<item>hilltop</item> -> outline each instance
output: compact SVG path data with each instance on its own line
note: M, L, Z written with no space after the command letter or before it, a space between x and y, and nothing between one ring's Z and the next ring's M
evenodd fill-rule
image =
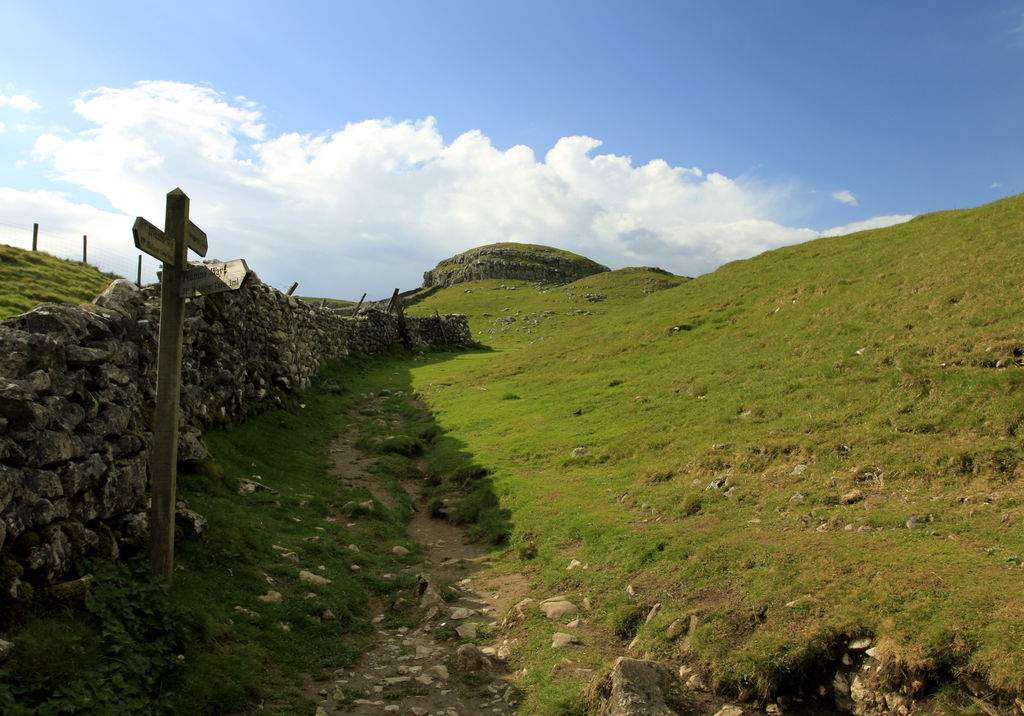
M442 261L433 269L424 273L423 288L446 287L463 282L495 278L500 279L516 279L558 284L567 283L592 274L608 271L608 268L584 257L562 250L544 246L514 243L499 243L476 248Z

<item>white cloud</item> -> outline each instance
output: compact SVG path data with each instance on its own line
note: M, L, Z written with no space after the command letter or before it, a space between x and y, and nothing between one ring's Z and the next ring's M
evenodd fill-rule
M851 206L858 206L858 202L855 196L849 190L840 190L832 193L832 197L842 203Z
M19 94L10 96L0 93L0 108L9 107L20 111L27 112L38 109L40 106L24 94Z
M841 226L831 228L821 232L820 236L827 237L844 235L867 230L880 228L884 228L909 221L916 216L912 214L904 215L886 215L873 217L867 220L855 222Z
M1000 182L993 182L990 186L990 188L1001 188L1002 186Z
M539 161L531 147L496 148L481 131L469 131L446 144L433 117L417 121L365 120L327 134L270 133L253 101L220 94L209 88L170 82L144 82L125 89L99 88L75 101L75 111L96 127L73 136L39 135L33 158L51 166L58 178L102 195L114 208L128 216L143 215L159 225L166 192L179 185L191 198L192 219L209 234L211 258L245 257L262 279L281 286L300 281L300 294L353 297L368 289L372 297L386 296L394 287L411 288L439 260L478 245L502 241L541 243L581 253L610 266L657 265L678 273L698 275L729 261L819 236L814 230L785 226L777 220L792 200L790 186L764 186L691 167L675 167L660 159L635 167L630 157L595 153L602 142L583 136L561 138ZM131 252L130 233L118 239Z

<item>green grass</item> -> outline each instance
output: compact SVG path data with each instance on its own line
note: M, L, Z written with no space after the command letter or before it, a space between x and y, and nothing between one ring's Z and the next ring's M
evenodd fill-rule
M23 313L43 302L71 303L76 304L89 302L105 289L115 277L101 272L94 268L76 261L60 259L41 252L28 251L0 244L0 319Z
M691 280L644 268L608 272L549 290L510 280L463 283L425 296L409 313L464 312L481 350L348 361L326 370L322 382L285 409L264 413L231 433L207 436L217 463L180 480L194 509L216 518L206 541L182 544L169 608L201 616L189 628L196 639L169 695L177 709L196 710L200 701L230 712L275 693L271 709L297 708L299 674L357 658L369 600L398 588L373 579L397 539L408 507L340 510L364 499L325 479L324 446L357 408L369 420L363 445L379 454L378 473L397 499L396 477L415 477L437 493L430 510L469 527L473 536L496 546L498 571L527 572L537 598L559 593L592 600L591 635L571 656L582 668L605 666L637 639L635 653L702 666L719 689L769 695L829 681L826 670L850 637L870 636L883 660L879 678L891 684L916 679L936 693L936 708L952 714L974 706L949 684L970 675L1007 694L1024 694L1024 600L1019 595L1023 564L1024 342L1021 338L1024 196L983 207L928 215L895 227L786 247ZM532 616L520 629L513 667L523 669L524 713L554 714L578 707L583 678L553 668L564 656L549 649L551 624ZM335 622L315 623L292 564L273 545L291 548L334 581L316 599L340 616ZM238 478L256 474L281 494L244 502L234 493ZM687 648L666 636L668 624L695 614L700 622ZM253 602L270 578L286 598L280 606ZM353 576L343 544L360 544L364 569ZM104 656L88 650L75 655L84 669ZM260 613L252 624L232 610L237 604ZM649 624L640 618L657 602L663 609ZM565 570L573 557L590 569Z
M335 669L355 666L372 632L370 619L379 609L398 622L412 618L408 611L386 609L400 595L413 605L418 550L400 558L390 553L394 545L412 546L404 526L414 507L397 479L411 476L458 507L460 493L479 494L478 476L460 473L470 462L412 398L409 354L401 351L371 359L355 356L325 367L314 385L288 404L260 413L228 432L207 432L204 438L215 459L179 474L179 494L211 524L203 537L177 540L174 576L170 589L148 584L145 555L128 567L100 568L91 600L122 605L97 612L77 604L35 604L31 612L20 614L8 636L16 645L0 673L0 710L13 714L72 712L102 703L105 713L240 713L256 708L273 713L312 712L313 706L302 696L303 676L328 677ZM349 486L329 469L329 442L358 418L368 449L379 457L372 468L384 490L375 497L366 487ZM238 495L240 479L256 480L278 492ZM329 579L329 584L311 584L300 579L302 569ZM158 650L146 625L166 629ZM417 465L420 458L431 464L431 483ZM272 590L282 595L279 603L261 601ZM118 693L132 696L118 706ZM120 639L110 651L111 632Z
M1024 552L1022 496L1022 300L1024 196L979 208L928 215L895 227L783 248L650 293L639 286L665 277L640 270L602 274L543 293L522 282L512 292L489 280L441 290L410 311L465 311L476 339L495 349L418 367L413 378L441 426L489 466L495 492L514 525L510 545L530 543L537 556L529 562L548 592L571 588L592 597L598 617L614 633L617 595L632 583L646 603L663 602L662 617L639 629L640 648L658 656L704 662L724 689L750 687L766 695L817 676L815 668L849 637L869 635L882 645L890 673L920 674L927 683L975 673L1006 692L1024 691L1024 653L1013 645L1021 633L1024 602L1016 595ZM691 653L683 654L663 634L672 619L693 612L703 616ZM506 569L522 568L521 549L508 551ZM588 572L564 570L572 556L592 565ZM728 480L720 490L704 489L719 476ZM800 609L785 606L804 595L812 595ZM538 701L555 697L540 683ZM597 303L586 300L586 293L607 295ZM856 489L864 499L843 502Z

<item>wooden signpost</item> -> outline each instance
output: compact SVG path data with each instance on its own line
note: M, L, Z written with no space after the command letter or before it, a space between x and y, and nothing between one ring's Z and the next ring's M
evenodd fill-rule
M138 249L162 261L156 409L154 423L154 447L150 462L152 485L150 560L154 574L172 579L178 430L184 303L186 298L240 288L249 270L242 259L226 262L213 262L191 266L186 263L187 247L204 257L208 248L206 234L189 220L189 198L178 188L167 194L164 227L162 231L142 217L137 218L132 229L135 245Z

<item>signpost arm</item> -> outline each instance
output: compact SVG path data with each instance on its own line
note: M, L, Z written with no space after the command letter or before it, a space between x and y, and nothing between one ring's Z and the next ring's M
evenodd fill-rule
M162 268L156 409L154 425L154 448L150 464L152 485L150 561L154 574L171 580L173 568L174 531L178 429L184 300L178 296L182 275L187 266L186 255L189 232L189 199L179 188L167 194L164 232L174 245L174 263L164 262Z

